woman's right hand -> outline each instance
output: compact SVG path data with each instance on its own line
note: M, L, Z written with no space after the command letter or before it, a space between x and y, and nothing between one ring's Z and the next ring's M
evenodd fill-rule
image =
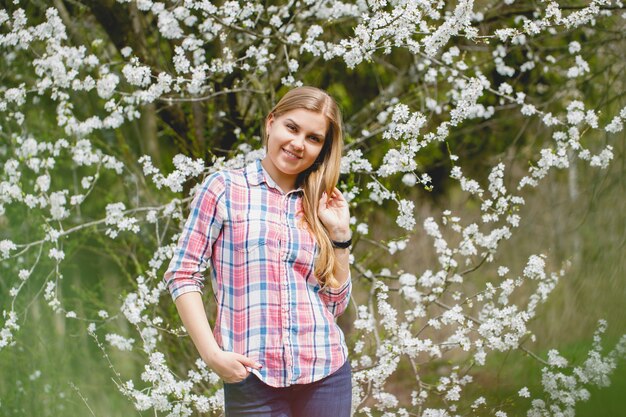
M235 383L243 381L250 373L246 368L246 366L252 368L261 369L262 365L243 355L233 352L228 352L220 350L213 355L207 364L210 368L211 367L225 383Z

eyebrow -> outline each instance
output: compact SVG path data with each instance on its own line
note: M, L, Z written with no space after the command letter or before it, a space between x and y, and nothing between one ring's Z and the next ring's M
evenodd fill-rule
M294 119L289 118L285 120L288 121L290 121L292 123L296 126L296 128L300 129L300 125L293 120ZM324 139L325 136L323 134L315 133L311 133L312 135L317 137L321 139Z

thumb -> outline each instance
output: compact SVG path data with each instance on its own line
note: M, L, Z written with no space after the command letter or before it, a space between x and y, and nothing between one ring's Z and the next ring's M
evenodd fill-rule
M237 358L241 364L254 368L258 369L262 368L262 364L259 363L251 359L246 356L239 354L238 354Z

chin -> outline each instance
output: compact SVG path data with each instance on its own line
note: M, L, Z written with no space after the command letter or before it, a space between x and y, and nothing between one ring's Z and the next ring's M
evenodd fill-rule
M304 170L285 169L284 167L279 167L280 171L287 175L297 175L304 171Z
M297 174L306 168L302 168L301 162L296 163L279 159L280 160L276 161L275 166L281 171L286 174L288 174L292 175Z

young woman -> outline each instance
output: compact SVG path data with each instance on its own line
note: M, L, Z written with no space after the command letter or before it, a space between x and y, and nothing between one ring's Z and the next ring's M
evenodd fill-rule
M168 269L164 276L183 322L202 358L223 379L226 416L349 416L351 409L351 372L344 335L334 320L347 308L351 291L349 248L351 241L348 204L337 187L343 142L340 110L332 98L324 91L309 86L290 90L270 112L265 121L264 141L266 156L240 169L216 172L205 179L191 204L191 211ZM200 293L203 286L203 273L209 264L217 316L212 334Z

